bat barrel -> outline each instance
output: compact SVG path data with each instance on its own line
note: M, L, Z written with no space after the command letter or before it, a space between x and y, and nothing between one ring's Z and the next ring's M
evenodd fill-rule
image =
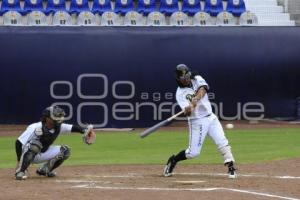
M165 120L147 129L140 134L140 137L143 138L152 133L169 122L170 121Z
M163 121L147 129L140 134L140 137L143 138L147 136L155 131L161 127L165 125L169 122L171 121L181 114L185 112L183 110L178 113Z

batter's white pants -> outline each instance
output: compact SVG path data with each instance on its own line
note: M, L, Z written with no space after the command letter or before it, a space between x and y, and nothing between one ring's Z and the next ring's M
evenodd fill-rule
M207 135L209 135L212 139L216 145L218 149L222 155L225 163L225 162L234 161L234 159L232 155L228 140L225 136L223 129L216 115L214 114L209 115L211 116L200 118L194 119L190 119L189 122L189 147L186 149L185 154L186 152L186 157L189 159L199 156L204 142Z

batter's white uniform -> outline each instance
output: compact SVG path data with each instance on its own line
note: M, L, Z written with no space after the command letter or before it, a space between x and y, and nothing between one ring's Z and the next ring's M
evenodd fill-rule
M26 130L20 135L18 139L22 144L22 150L24 153L24 149L29 147L29 142L40 134L41 134L42 128L42 123L40 122L36 123L34 123L28 126ZM52 159L60 153L60 148L62 147L57 145L55 146L51 146L43 153L41 152L34 157L33 163L40 163L45 162ZM62 123L61 125L59 134L62 134L71 133L72 127L74 125L66 124ZM48 131L50 132L54 132L54 128L53 130Z
M185 150L186 157L190 159L195 157L199 155L205 139L207 134L209 135L217 146L224 159L224 163L234 161L228 141L224 134L223 129L218 119L214 113L212 113L212 108L207 93L205 96L199 100L195 108L191 114L188 118L190 136L189 137L189 147ZM191 100L194 96L197 91L201 86L206 86L208 89L208 85L204 79L200 76L195 76L195 78L191 80L191 87L178 87L176 94L176 99L180 107L183 109L191 104Z

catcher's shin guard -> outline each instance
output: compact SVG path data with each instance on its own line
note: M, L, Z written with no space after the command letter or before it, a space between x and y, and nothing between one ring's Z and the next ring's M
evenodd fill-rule
M26 171L29 166L32 162L37 154L41 151L42 147L41 143L37 141L33 141L28 144L27 144L22 153L19 163L18 167L15 174L17 180L23 180L27 178L26 173Z
M54 177L56 174L53 170L60 166L63 162L69 158L71 153L70 149L71 148L66 145L62 145L60 149L60 153L54 158L45 163L45 164L38 169L37 170L36 172L38 175L50 177Z

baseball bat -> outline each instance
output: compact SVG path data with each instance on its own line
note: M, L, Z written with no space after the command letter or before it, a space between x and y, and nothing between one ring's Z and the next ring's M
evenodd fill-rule
M143 138L154 132L161 127L165 125L169 122L171 121L183 113L184 113L184 110L181 111L174 115L163 121L158 123L142 132L140 135L141 138Z

